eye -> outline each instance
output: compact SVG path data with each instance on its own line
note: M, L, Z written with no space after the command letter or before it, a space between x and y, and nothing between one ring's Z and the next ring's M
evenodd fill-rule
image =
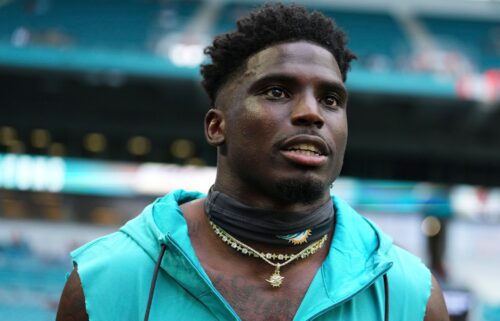
M287 94L286 92L283 88L279 87L274 87L267 89L264 93L267 97L275 99L287 98Z
M324 104L325 105L329 107L336 107L340 105L340 104L339 100L336 95L328 95L324 97L322 101Z

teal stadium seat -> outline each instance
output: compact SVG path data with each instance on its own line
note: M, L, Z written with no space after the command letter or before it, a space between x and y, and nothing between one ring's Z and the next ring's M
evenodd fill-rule
M87 49L103 49L137 51L146 51L148 39L157 22L158 15L165 10L173 12L168 18L176 21L171 26L176 31L181 31L198 6L199 1L174 1L164 2L133 0L90 0L86 1L80 0L55 0L48 3L47 8L27 8L25 2L17 1L10 2L0 8L0 43L10 43L13 32L19 27L23 27L36 35L53 31L58 31L67 38L71 47L79 47Z
M358 56L358 60L353 63L353 69L358 69L365 68L368 61L374 57L381 57L390 63L389 68L395 68L395 63L399 57L408 56L411 51L411 45L406 35L397 21L389 13L373 12L356 12L344 10L334 10L324 12L336 21L338 25L348 32L349 40L349 44L352 49Z
M419 18L436 40L440 40L445 43L453 43L458 47L457 49L469 54L473 60L477 63L477 67L482 71L495 68L500 69L500 19L494 20L485 20L462 18L456 18L429 16L420 16Z

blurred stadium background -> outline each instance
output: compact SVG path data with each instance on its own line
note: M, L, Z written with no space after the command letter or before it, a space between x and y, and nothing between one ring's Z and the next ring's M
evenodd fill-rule
M209 104L201 88L198 67L204 60L202 50L214 35L232 29L236 18L261 2L255 1L84 0L0 0L0 320L53 320L66 273L72 268L67 252L93 238L114 230L156 197L178 187L206 191L214 179L215 151L204 142L202 121ZM424 259L441 281L453 320L500 321L500 2L489 0L466 1L458 0L349 0L323 1L295 1L328 14L349 33L351 46L359 56L348 76L350 137L343 173L332 189L388 231L397 242Z

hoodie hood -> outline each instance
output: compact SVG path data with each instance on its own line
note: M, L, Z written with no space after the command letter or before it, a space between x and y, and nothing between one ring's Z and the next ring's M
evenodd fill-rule
M177 190L158 199L146 208L139 216L122 227L120 231L126 234L138 244L156 264L163 244L167 247L159 267L195 298L204 305L220 320L240 320L229 304L215 288L199 262L196 256L188 235L188 228L179 205L206 196L197 192L189 192L182 190Z
M156 200L145 208L141 214L123 226L120 230L129 236L156 262L162 244L169 244L174 238L180 247L186 249L192 249L187 252L193 252L188 236L187 224L180 208L181 204L204 197L204 194L197 192L190 192L182 190L176 190Z
M310 319L347 300L369 286L390 269L392 265L388 254L392 247L392 240L384 234L371 222L357 213L346 203L337 197L333 197L336 218L334 235L328 256L313 280L296 315L295 320ZM214 300L207 305L216 314L227 319L238 319L228 304L215 289L199 262L189 239L187 224L178 205L206 196L200 193L177 190L157 200L146 208L139 216L122 227L121 231L131 237L156 263L162 244L167 244L167 250L160 267L197 298L210 297Z

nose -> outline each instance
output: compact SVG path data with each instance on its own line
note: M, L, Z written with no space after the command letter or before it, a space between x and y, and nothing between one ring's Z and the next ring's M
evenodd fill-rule
M301 99L297 101L293 108L291 118L292 124L298 126L315 126L320 129L324 124L324 120L321 114L321 110L319 104L314 95L310 94L305 94Z

